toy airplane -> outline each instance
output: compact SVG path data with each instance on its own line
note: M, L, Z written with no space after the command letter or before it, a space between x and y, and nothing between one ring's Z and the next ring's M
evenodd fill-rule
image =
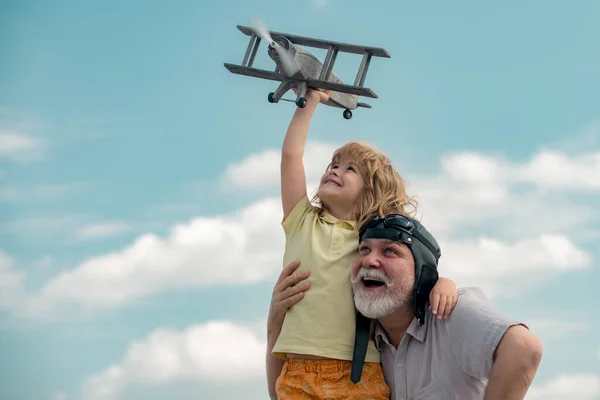
M280 101L285 93L293 88L297 88L296 105L301 108L306 107L307 101L305 97L307 88L319 90L332 90L327 105L344 109L343 117L349 120L352 116L352 111L358 107L371 108L369 104L357 101L359 96L374 98L378 97L371 89L363 87L372 56L379 57L391 58L390 54L384 49L330 41L275 32L269 32L264 28L259 27L253 28L238 25L237 28L244 34L251 37L241 66L225 62L224 66L232 73L281 82L278 88L268 95L268 102L275 103ZM345 84L337 77L332 72L338 52L344 52L363 55L353 86ZM252 68L261 39L269 42L268 55L275 62L276 66L274 71ZM315 56L299 46L327 49L327 54L323 64Z

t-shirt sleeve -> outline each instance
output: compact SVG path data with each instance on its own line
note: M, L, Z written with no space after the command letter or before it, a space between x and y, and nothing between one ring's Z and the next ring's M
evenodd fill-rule
M488 378L493 364L493 354L501 339L510 327L516 325L526 325L507 317L494 308L481 289L475 288L464 288L458 290L459 296L457 304L450 316L446 321L450 340L451 351L458 365L468 375L479 378Z
M313 206L307 196L303 196L301 200L297 203L288 216L282 222L282 226L284 230L286 237L293 236L299 232L306 217L309 212L314 212Z

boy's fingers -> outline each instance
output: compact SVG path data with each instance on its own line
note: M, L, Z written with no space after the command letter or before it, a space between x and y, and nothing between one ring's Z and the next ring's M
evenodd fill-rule
M446 298L447 297L442 297L439 302L439 308L438 319L441 319L445 311L446 303L447 303Z
M454 296L452 299L451 306L449 311L448 313L449 315L451 311L455 308L458 301L458 296Z
M433 296L433 298L431 304L431 310L434 315L437 314L438 310L439 300L440 302L440 296L438 293L434 293Z
M447 319L450 314L453 307L454 298L450 298L446 303L444 311L444 319Z

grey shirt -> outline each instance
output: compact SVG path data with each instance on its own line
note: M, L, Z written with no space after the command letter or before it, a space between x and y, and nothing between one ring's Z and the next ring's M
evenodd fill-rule
M428 309L424 324L420 327L415 317L397 349L391 344L385 331L378 322L375 327L375 343L381 354L381 361L386 382L391 387L391 400L458 400L483 399L487 382L493 363L493 354L502 337L509 327L519 323L499 313L491 304L479 288L460 288L458 292L458 303L447 320L438 320Z

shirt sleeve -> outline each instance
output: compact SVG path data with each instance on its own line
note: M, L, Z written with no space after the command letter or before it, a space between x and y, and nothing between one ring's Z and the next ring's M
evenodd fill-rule
M493 364L493 354L503 336L510 327L516 325L525 325L507 317L494 308L481 289L477 288L463 288L458 291L459 295L458 302L452 313L446 321L450 340L451 351L457 364L469 375L478 378L488 378Z
M307 196L303 196L303 198L296 204L292 210L284 220L282 220L282 226L284 230L286 237L290 237L293 236L299 232L306 217L310 212L314 212L314 209Z

